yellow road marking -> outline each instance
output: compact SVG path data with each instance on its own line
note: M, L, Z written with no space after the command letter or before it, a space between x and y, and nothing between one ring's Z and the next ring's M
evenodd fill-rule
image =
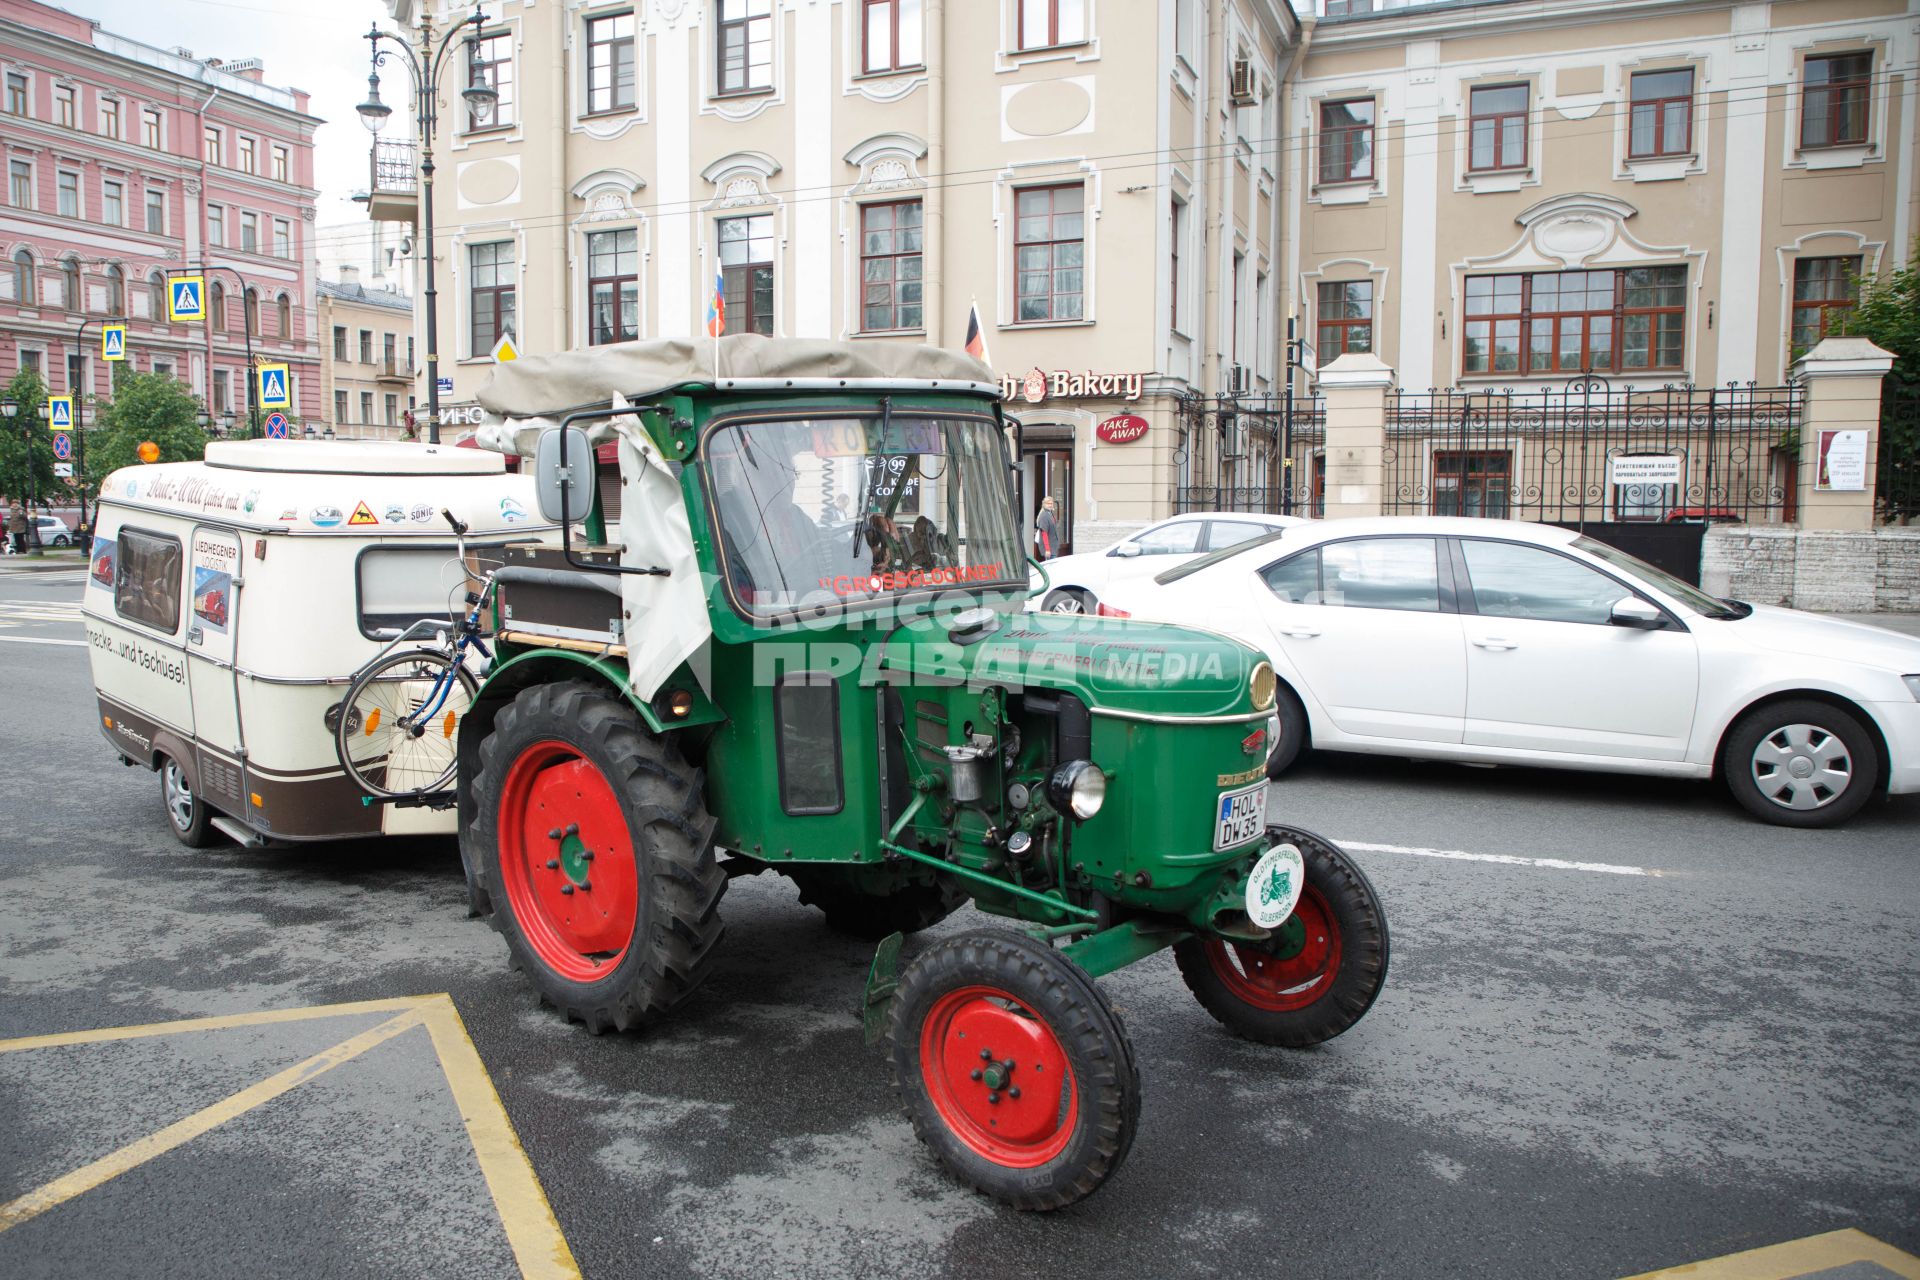
M1854 1229L1845 1229L1686 1265L1645 1273L1626 1280L1762 1280L1789 1280L1856 1262L1872 1262L1908 1280L1920 1280L1920 1259Z
M417 1025L426 1028L519 1267L528 1280L579 1280L580 1271L537 1177L451 997L444 993L211 1017L0 1040L1 1053L376 1013L397 1015L209 1107L0 1206L0 1233L14 1227L285 1093Z
M1 1233L168 1152L190 1140L277 1097L421 1023L419 1011L408 1011L338 1044L160 1130L123 1147L0 1206Z

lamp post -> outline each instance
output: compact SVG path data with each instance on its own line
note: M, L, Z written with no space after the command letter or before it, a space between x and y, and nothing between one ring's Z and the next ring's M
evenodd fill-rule
M260 431L257 410L255 380L255 356L253 348L253 314L246 302L250 284L238 269L226 265L201 263L191 269L199 272L222 271L232 274L239 286L239 302L241 307L246 356L245 394L248 402L249 438L257 438ZM231 436L232 413L221 415L229 428L227 434Z
M429 443L439 443L439 395L433 204L434 165L432 148L437 124L436 88L449 52L462 29L466 27L467 82L460 94L469 107L480 109L496 104L499 95L480 72L476 60L478 41L485 23L478 7L469 18L449 28L436 47L433 36L430 5L420 5L418 50L411 48L401 37L371 28L367 35L371 51L368 100L357 108L363 124L377 136L393 110L380 99L379 68L388 58L402 63L411 75L416 95L416 117L420 135L421 157L419 167L425 255L426 366L428 375ZM380 48L383 41L394 46L389 51Z
M25 544L22 551L38 551L40 546L37 529L38 515L34 508L35 496L35 485L32 450L33 418L30 414L23 427L23 437L27 446L25 458L28 490L27 499ZM21 407L19 401L12 396L0 398L0 414L10 426L16 418Z

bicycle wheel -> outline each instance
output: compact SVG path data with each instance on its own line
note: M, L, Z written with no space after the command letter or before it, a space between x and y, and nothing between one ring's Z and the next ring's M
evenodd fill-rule
M475 676L444 653L435 651L401 651L381 659L356 674L343 701L329 711L339 760L349 776L370 795L391 798L416 796L444 789L453 777L457 762L457 731L477 691Z

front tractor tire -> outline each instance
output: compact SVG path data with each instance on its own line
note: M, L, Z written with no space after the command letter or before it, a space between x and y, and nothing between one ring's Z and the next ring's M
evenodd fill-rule
M685 761L672 741L652 735L629 705L601 685L565 682L532 686L503 708L481 747L473 831L481 890L493 901L492 923L505 937L515 966L525 971L542 998L595 1034L640 1028L685 1000L704 978L723 930L717 909L727 881L713 854L713 821L704 806L704 772Z
M1182 977L1202 1007L1232 1032L1255 1042L1301 1049L1338 1036L1359 1021L1371 1007L1385 981L1389 959L1389 934L1382 906L1366 874L1332 842L1297 828L1269 827L1270 843L1292 842L1301 851L1306 869L1305 884L1294 913L1267 941L1255 944L1195 936L1175 946L1175 958Z
M967 901L967 895L948 879L905 884L886 892L867 891L854 884L846 873L830 868L795 867L783 871L795 882L801 903L819 909L830 928L863 940L877 941L894 933L913 934L939 923Z
M1123 1025L1092 979L1073 963L1038 941L1004 931L980 930L941 940L916 957L900 976L889 1019L892 1076L916 1133L950 1172L976 1189L1019 1210L1054 1210L1092 1195L1122 1164L1137 1129L1140 1097L1137 1067Z

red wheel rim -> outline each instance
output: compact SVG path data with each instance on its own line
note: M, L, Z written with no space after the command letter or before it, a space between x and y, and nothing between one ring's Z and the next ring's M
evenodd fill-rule
M933 1106L950 1131L979 1156L1008 1168L1034 1168L1056 1158L1070 1142L1078 1115L1077 1085L1065 1051L1052 1029L1003 989L972 985L940 996L921 1025L920 1069Z
M499 832L501 874L515 920L538 959L559 976L577 982L596 982L617 966L631 944L636 925L639 898L635 858L628 826L615 792L599 769L566 743L548 739L525 748L510 768L502 786Z
M1300 950L1289 956L1276 955L1272 947L1208 940L1206 952L1216 974L1237 998L1257 1008L1273 1012L1293 1012L1313 1004L1329 991L1337 976L1341 959L1341 935L1328 903L1316 887L1308 885L1297 903L1295 915L1302 930Z

